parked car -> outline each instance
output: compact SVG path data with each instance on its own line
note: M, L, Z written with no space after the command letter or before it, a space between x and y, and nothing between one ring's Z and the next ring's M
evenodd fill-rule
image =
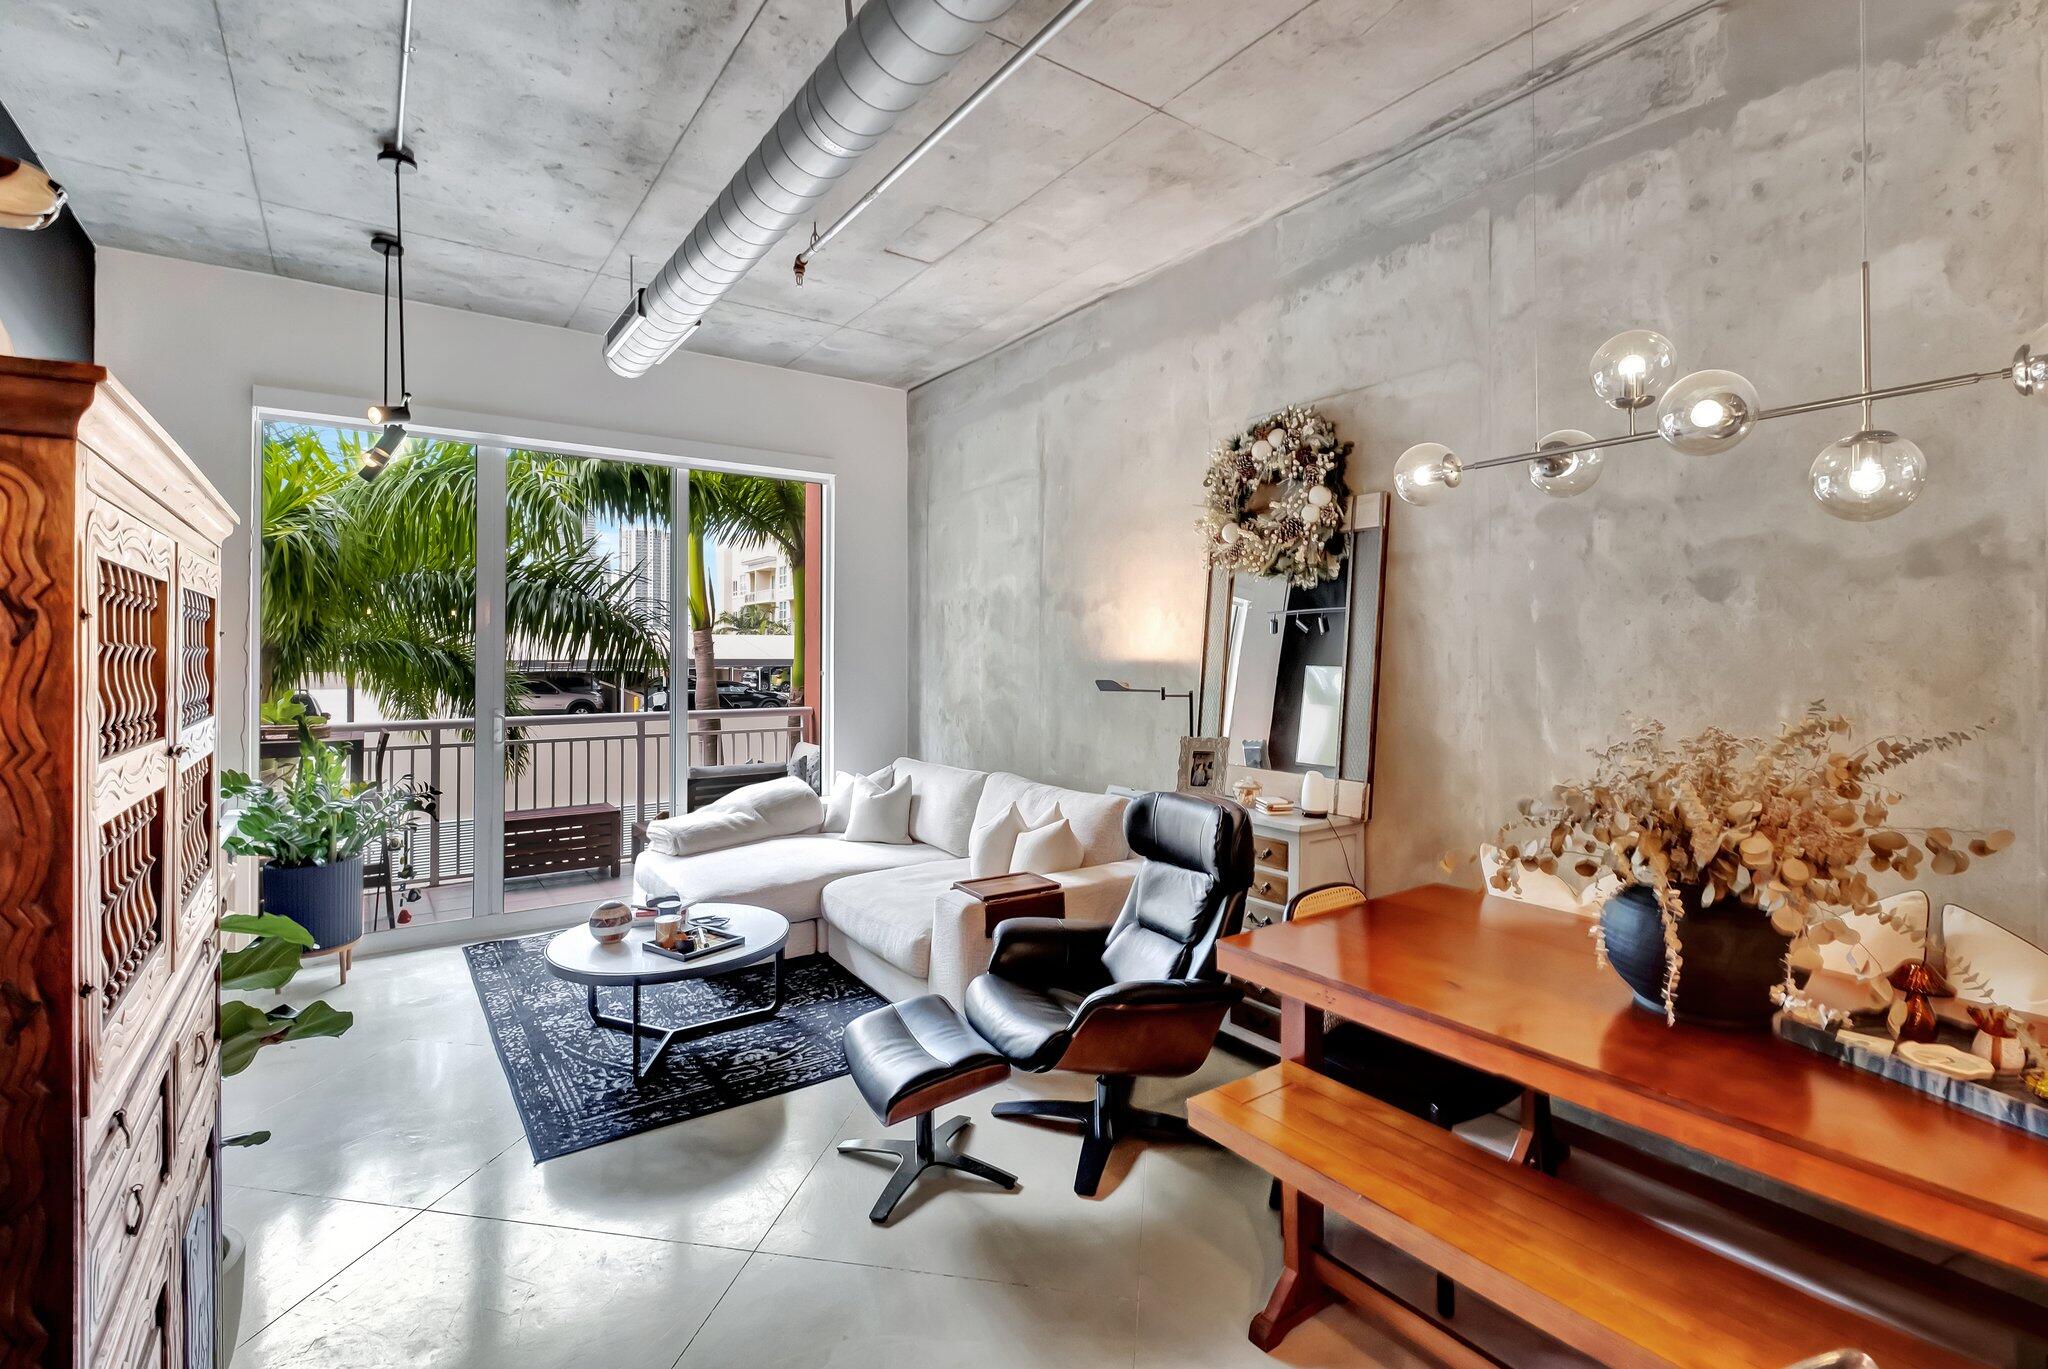
M525 680L526 696L523 707L527 713L593 714L602 710L603 700L601 693L593 686L564 685L544 678L530 677Z
M733 682L718 682L718 707L722 709L781 708L790 706L786 695L752 685ZM663 710L669 707L666 681L654 681L644 694L647 708L655 710ZM688 702L691 707L695 707L696 683L694 677L690 680Z

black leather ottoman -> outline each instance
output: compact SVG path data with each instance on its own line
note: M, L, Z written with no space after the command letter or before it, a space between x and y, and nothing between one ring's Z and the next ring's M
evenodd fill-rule
M897 1169L870 1212L871 1222L885 1224L903 1195L926 1169L937 1165L973 1175L1010 1190L1018 1186L1014 1176L960 1152L952 1144L971 1119L961 1115L934 1127L933 1111L1007 1078L1010 1066L962 1021L951 1005L939 995L925 995L869 1012L848 1024L843 1043L852 1077L870 1108L886 1126L914 1116L916 1129L914 1140L860 1140L841 1143L839 1152L897 1156Z

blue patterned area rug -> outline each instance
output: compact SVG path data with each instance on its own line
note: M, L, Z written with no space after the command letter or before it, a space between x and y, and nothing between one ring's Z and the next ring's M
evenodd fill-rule
M768 1021L677 1043L640 1086L632 1081L627 1033L597 1027L589 1021L584 987L555 978L546 968L545 949L551 934L470 944L464 952L536 1163L847 1074L841 1039L847 1022L886 1001L826 955L818 954L787 960L783 967L785 998L781 1013ZM707 1020L768 1002L771 968L766 964L715 977L646 987L642 992L643 1021L666 1027ZM627 990L599 990L601 1009L624 1017Z

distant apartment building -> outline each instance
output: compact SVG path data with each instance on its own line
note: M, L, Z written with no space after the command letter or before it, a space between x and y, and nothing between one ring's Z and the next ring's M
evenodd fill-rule
M720 547L718 556L717 611L724 614L755 606L768 609L776 622L786 628L791 624L794 608L791 566L786 553L773 546Z
M586 514L584 531L622 578L631 581L633 602L651 608L662 621L667 621L670 609L670 582L671 532L666 523L603 523Z

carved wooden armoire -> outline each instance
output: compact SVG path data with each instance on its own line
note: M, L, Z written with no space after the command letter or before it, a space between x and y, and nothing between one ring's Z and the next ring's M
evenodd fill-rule
M217 833L216 713L221 549L235 518L190 460L124 389L97 366L0 356L0 1363L104 1369L213 1369L218 1251L217 924L225 881Z

